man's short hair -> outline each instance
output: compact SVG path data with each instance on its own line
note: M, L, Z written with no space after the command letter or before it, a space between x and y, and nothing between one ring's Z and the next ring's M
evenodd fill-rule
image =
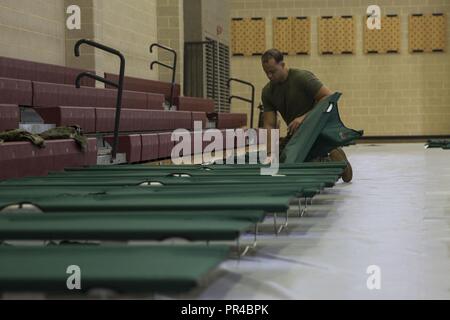
M261 59L263 63L265 63L269 62L269 60L273 58L276 62L277 63L279 63L283 61L284 59L283 54L277 49L269 49L262 55Z

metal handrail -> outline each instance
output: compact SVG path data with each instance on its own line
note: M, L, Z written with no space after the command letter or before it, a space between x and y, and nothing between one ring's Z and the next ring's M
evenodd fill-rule
M232 81L234 81L251 87L251 99L246 98L239 96L237 96L233 95L228 98L230 104L232 99L237 99L246 102L250 103L251 109L250 129L251 128L253 128L254 112L254 108L255 90L255 86L251 83L240 79L234 78L229 78L228 82L227 80L227 85L230 89L230 85Z
M152 61L150 65L150 69L153 70L154 63L164 67L172 70L172 74L171 91L169 101L170 105L170 109L172 108L174 95L175 79L177 63L177 52L173 49L169 47L156 43L154 43L150 45L150 53L153 53L153 48L156 47L163 49L172 53L173 53L174 57L173 64L172 66L168 65L169 64L162 63L156 60Z
M95 47L101 50L108 52L117 56L120 58L120 66L119 81L115 82L111 81L97 75L87 72L83 72L78 75L75 82L76 87L80 89L80 82L83 77L87 77L110 85L118 89L116 104L115 123L111 159L112 164L116 158L118 146L118 136L120 124L120 118L122 102L123 87L125 68L125 59L122 53L117 50L91 40L85 39L81 39L75 44L74 51L76 57L80 57L80 46L84 44Z

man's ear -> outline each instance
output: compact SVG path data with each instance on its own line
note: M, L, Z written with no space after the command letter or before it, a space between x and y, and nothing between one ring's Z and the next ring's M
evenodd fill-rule
M281 61L280 64L280 66L284 69L286 65L284 61Z

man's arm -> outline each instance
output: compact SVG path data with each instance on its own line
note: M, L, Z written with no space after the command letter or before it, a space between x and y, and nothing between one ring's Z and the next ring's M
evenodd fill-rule
M319 90L314 98L315 101L315 105L323 99L332 94L332 91L328 88L326 86L322 86Z
M332 94L332 91L325 86L322 86L316 94L314 98L314 104L313 108L322 100L328 96ZM303 122L311 110L310 111L303 115L299 117L298 117L291 122L288 127L288 131L291 135L292 134L296 131Z

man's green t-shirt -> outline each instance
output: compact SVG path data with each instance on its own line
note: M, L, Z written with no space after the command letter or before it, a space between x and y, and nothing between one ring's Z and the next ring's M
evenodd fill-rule
M296 118L310 111L314 106L314 98L322 86L321 81L317 79L315 75L309 71L289 68L287 80L282 83L274 84L270 82L263 88L262 95L262 101L265 112L272 111L280 113L284 120L288 125Z

